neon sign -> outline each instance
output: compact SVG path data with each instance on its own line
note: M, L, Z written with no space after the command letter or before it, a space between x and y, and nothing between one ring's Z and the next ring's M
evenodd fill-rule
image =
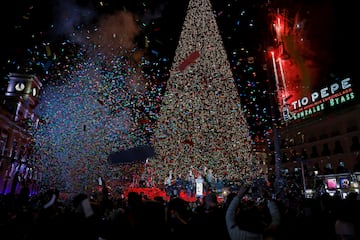
M318 92L313 92L310 97L304 97L301 99L292 102L291 105L292 106L294 111L298 109L298 108L305 107L309 104L317 102L329 97L331 97L337 93L338 93L344 90L351 88L350 78L344 78L340 83L336 83L332 84L328 87L323 88Z
M345 78L338 83L334 83L310 94L310 96L306 96L292 102L283 106L283 117L285 121L298 119L305 118L325 110L326 109L340 105L355 99L355 94L352 89L351 78Z

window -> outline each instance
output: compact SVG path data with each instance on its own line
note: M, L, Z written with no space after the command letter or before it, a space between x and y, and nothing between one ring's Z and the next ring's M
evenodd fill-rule
M330 151L327 143L326 143L322 145L324 146L323 147L322 154L320 155L325 156L329 156L330 155Z
M301 158L304 159L308 159L308 157L307 150L304 148L301 153Z
M354 136L352 139L351 151L353 152L355 151L359 151L360 149L360 145L359 140L357 136Z
M334 150L334 154L343 153L344 153L343 149L339 140L338 139L335 143Z
M319 156L319 155L317 151L317 147L316 146L312 146L312 151L310 156L312 157L310 158L315 158Z

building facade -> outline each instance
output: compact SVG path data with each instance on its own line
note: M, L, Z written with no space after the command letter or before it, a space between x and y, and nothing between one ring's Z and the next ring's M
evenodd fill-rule
M36 192L36 182L38 177L36 174L36 166L30 161L32 137L29 133L29 128L36 128L40 118L33 112L38 104L38 95L41 91L42 85L38 78L32 75L19 74L15 73L10 73L7 78L3 79L6 83L6 89L5 93L1 93L0 116L0 192L3 194L19 192L22 187L27 186L31 192Z
M360 104L356 104L350 106L339 108L328 113L312 118L306 120L284 125L280 130L279 136L280 140L281 171L283 175L290 174L297 174L302 177L302 181L304 185L304 190L316 188L316 178L322 176L323 183L326 187L326 176L333 176L346 174L350 175L359 173L360 167Z

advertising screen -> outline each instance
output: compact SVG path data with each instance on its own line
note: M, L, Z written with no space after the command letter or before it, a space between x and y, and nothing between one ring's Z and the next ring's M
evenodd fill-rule
M350 186L350 180L347 178L341 178L339 179L340 187L340 188L345 189L349 188Z
M336 178L330 178L326 179L327 188L330 189L336 189L337 187L337 183Z

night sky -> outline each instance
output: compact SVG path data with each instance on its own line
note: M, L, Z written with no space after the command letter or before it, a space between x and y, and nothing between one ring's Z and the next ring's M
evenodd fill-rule
M86 56L82 53L79 58L79 49L91 46L102 44L102 56L109 54L124 54L129 64L140 64L142 73L155 84L164 87L176 48L188 1L145 0L123 1L115 0L99 1L81 0L51 1L32 0L28 1L6 1L1 6L1 25L4 33L0 50L1 75L5 76L9 72L35 73L44 83L48 81L67 82L66 73L72 71L68 66L80 63ZM247 108L254 135L263 135L271 128L270 113L267 94L270 83L261 67L264 61L262 52L273 45L271 25L268 20L277 7L287 10L290 21L297 19L302 25L301 31L305 39L301 54L311 62L312 82L306 84L313 88L321 87L334 79L349 76L355 77L355 62L352 57L357 41L354 17L355 9L353 1L327 1L323 0L309 1L273 1L275 7L270 7L266 1L255 1L221 0L212 2L226 50L239 88L239 94ZM254 57L258 65L250 66L248 60ZM257 73L257 79L252 78L253 72ZM119 16L119 11L127 14ZM125 36L118 42L119 36ZM288 25L295 25L294 21ZM93 54L100 54L94 50Z

